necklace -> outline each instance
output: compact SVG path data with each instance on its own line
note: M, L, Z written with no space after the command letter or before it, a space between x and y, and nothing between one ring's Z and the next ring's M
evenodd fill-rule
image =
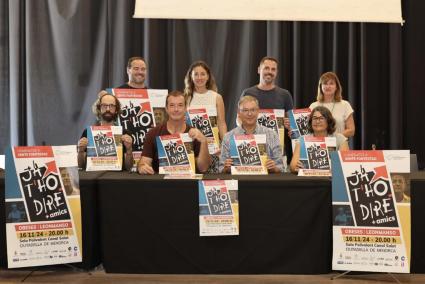
M327 107L330 111L333 116L333 112L335 107L336 102L334 100L333 102L332 107L333 108L329 109L330 108L324 105L325 103L326 102L321 103L321 106L323 106ZM327 102L326 104L328 104Z

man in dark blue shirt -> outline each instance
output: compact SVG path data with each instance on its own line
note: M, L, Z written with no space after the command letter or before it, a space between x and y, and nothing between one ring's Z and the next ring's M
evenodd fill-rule
M128 82L116 88L125 89L147 89L146 83L145 82L147 74L147 65L145 59L141 57L131 57L128 61L127 68L127 72L129 80Z
M255 97L259 103L260 109L283 109L287 112L289 110L293 109L293 100L291 95L289 91L281 88L275 85L275 80L277 76L278 72L278 62L275 58L271 57L264 57L260 62L259 67L258 65L259 82L258 84L243 91L241 97L248 95Z
M259 83L256 85L246 89L242 92L241 97L249 95L254 97L258 100L260 109L284 109L286 114L285 115L284 124L286 129L289 129L289 120L286 115L288 111L293 109L293 100L289 91L275 85L275 81L278 73L278 62L276 58L266 56L262 58L258 67ZM292 157L292 146L290 140L285 138L285 151L288 162ZM285 137L289 137L286 130L285 133Z

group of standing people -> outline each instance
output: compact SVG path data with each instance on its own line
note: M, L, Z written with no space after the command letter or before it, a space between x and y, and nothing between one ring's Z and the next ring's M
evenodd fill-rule
M225 107L223 97L219 94L215 79L208 65L202 61L197 61L191 64L184 78L185 87L183 92L173 91L167 96L166 105L167 119L165 123L156 127L149 131L145 141L141 160L138 165L138 173L143 174L152 174L158 171L157 162L157 150L154 141L155 135L161 135L188 132L195 142L194 150L199 172L228 172L231 165L228 148L229 138L231 134L252 134L261 133L267 135L268 158L267 167L270 172L281 172L285 169L282 150L277 154L278 138L271 132L258 124L257 120L259 109L284 109L286 113L294 107L290 92L276 85L275 81L278 74L278 61L272 57L264 57L260 62L258 67L259 83L243 91L240 97L237 110L239 126L231 131L228 131L225 119ZM347 138L354 136L355 128L352 106L346 101L342 99L342 88L336 73L328 72L320 76L317 93L317 100L310 105L311 113L309 125L314 136L335 136L340 150L348 149ZM200 106L216 108L217 114L217 122L221 144L221 149L212 155L208 155L207 141L201 132L186 125L185 114L187 109ZM128 60L127 71L129 81L117 88L149 88L146 84L147 68L146 61L140 57L133 57ZM113 105L119 105L118 99L109 97L103 90L98 98L96 112L101 126L112 122L110 116L116 117L119 113ZM296 172L302 165L297 160L299 156L299 150L295 146L293 159L290 164L291 171ZM131 147L126 134L123 139L126 154L131 153ZM86 151L87 141L79 139L79 150L82 154ZM289 120L285 118L285 128L290 132ZM102 101L108 99L108 104ZM130 162L124 164L130 166Z
M337 150L348 150L347 138L354 136L355 126L352 107L348 101L342 99L342 87L337 75L332 72L326 72L319 79L317 94L317 101L313 102L309 107L312 111L308 124L311 132L315 136L336 136ZM189 68L185 77L185 89L184 93L189 107L211 105L216 106L219 132L222 143L222 150L219 169L220 172L229 172L231 160L229 156L228 141L230 135L225 139L227 128L225 121L225 109L222 96L217 93L217 88L214 77L206 63L202 61L196 61ZM282 109L288 111L293 109L293 102L290 92L274 84L278 73L278 61L271 57L264 57L260 62L258 67L259 83L243 91L240 97L250 96L255 98L257 102L253 104L252 113L262 109ZM263 133L262 127L256 122L250 132L247 126L246 117L249 113L243 112L242 104L247 102L240 100L238 107L238 115L239 125L243 116L245 120L244 123L233 130L229 134ZM300 150L298 144L294 150L294 155L291 162L291 171L296 172L302 165L299 161ZM278 172L282 170L280 159L271 159L278 167L272 166L268 168ZM284 125L290 130L287 118ZM255 121L258 116L254 115Z

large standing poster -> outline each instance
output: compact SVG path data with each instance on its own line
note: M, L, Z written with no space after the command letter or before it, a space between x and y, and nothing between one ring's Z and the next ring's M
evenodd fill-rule
M199 187L198 191L199 195L199 227L200 236L214 236L235 235L239 235L239 214L238 191L238 180L206 180L204 181L199 181Z
M6 224L8 267L12 268L45 265L78 262L82 262L81 212L76 145L72 146L48 146L14 147L7 153L6 182Z
M333 233L333 256L332 269L337 270L385 272L410 273L410 190L408 189L410 168L410 152L405 150L398 151L347 151L331 153L332 167Z

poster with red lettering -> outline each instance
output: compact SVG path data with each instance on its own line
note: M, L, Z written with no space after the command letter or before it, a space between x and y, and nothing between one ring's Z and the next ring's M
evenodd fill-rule
M122 126L124 131L131 134L133 141L133 152L134 163L133 170L135 171L142 152L145 138L150 129L166 122L166 118L165 103L168 90L164 89L121 89L115 88L110 90L110 92L117 97L121 105L121 111L119 117L119 125Z
M93 126L87 127L87 137L88 141L87 150L87 158L86 171L121 171L123 158L123 146L121 140L121 138L123 131L121 126L112 126L107 125L103 126Z
M271 129L277 133L278 134L281 148L284 149L284 136L285 138L284 131L284 126L285 110L283 109L261 109L260 108L259 113L257 120L259 124L266 127Z
M215 107L204 107L202 108L189 108L186 114L186 123L200 130L207 139L209 153L212 155L216 154L220 148L219 137L219 133L217 121L217 111Z
M195 158L193 146L193 141L190 137L188 133L176 133L176 134L157 136L156 139L156 143L158 151L159 167L159 174L172 175L181 175L181 174L190 176L195 174L196 170L195 163Z
M238 190L238 180L204 180L198 182L199 210L199 232L200 236L220 236L239 235L239 213Z
M331 176L331 165L330 160L329 153L336 150L336 137L317 137L309 135L299 137L300 157L299 159L303 166L298 173L299 176Z
M333 253L332 270L384 272L410 273L411 238L410 195L410 152L406 150L384 150L382 151L348 151L331 153L332 169L332 197L333 219Z
M82 258L81 209L76 146L46 146L14 147L6 153L6 185L5 189L6 221L8 267L12 268L80 262Z
M266 135L264 134L250 134L248 135L235 135L231 137L230 142L230 153L233 163L231 167L231 171L232 175L241 175L260 174L267 175L268 173L266 166L267 156L266 146L267 142Z

